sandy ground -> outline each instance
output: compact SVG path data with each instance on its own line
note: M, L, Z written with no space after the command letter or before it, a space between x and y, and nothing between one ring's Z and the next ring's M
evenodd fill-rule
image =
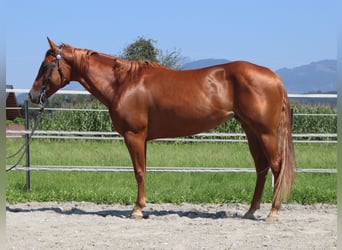
M34 202L12 205L7 205L6 231L7 237L7 249L167 249L336 249L337 239L337 206L320 204L311 206L291 205L283 205L279 221L271 223L264 221L271 204L263 204L261 210L257 211L258 220L247 220L240 217L248 210L248 205L236 204L225 205L209 204L204 205L186 204L177 205L167 204L148 204L144 211L147 218L140 220L128 219L131 206L117 205L100 205L86 202L60 203L53 202L45 203L38 203Z

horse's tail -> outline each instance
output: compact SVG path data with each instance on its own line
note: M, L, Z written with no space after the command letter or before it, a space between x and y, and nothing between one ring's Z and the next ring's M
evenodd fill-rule
M293 146L291 122L291 114L288 96L286 91L284 90L282 109L281 114L280 121L278 129L278 139L279 153L281 157L281 161L280 172L279 176L275 184L275 187L273 199L274 204L280 205L282 201L287 199L291 191L294 179L295 165L294 147Z

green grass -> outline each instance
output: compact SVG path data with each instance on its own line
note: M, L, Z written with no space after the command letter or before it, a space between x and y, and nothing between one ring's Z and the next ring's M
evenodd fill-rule
M192 143L168 143L154 142L148 144L147 157L147 166L154 166L177 167L191 166L204 167L252 167L252 160L249 154L248 147L245 143L238 144ZM84 165L97 166L131 166L132 164L127 150L123 142L80 141L61 141L33 140L30 145L31 153L31 165L71 165L80 166ZM19 146L19 141L11 140L7 140L6 145L8 154L14 152ZM8 164L16 162L13 158Z
M28 201L89 201L99 203L117 203L132 204L136 197L136 183L133 173L55 172L31 172L31 193L25 193L25 173L20 171L7 172L7 201L12 203ZM149 172L146 177L146 185L147 201L158 203L166 202L177 203L185 202L200 203L225 203L238 202L249 203L253 194L255 183L255 173L159 173ZM148 146L147 166L182 167L249 167L254 167L246 143L190 143L170 143L152 142ZM84 165L103 166L131 166L131 164L127 150L122 142L33 140L31 144L31 165L71 165L80 166ZM294 188L288 201L292 203L308 204L320 202L336 204L336 174L315 174L301 173L296 175ZM297 168L336 168L336 145L310 144L297 144L295 147ZM272 198L271 175L269 174L263 197L263 202L270 202ZM14 152L20 144L20 140L6 140L7 154ZM9 166L13 160L6 162Z

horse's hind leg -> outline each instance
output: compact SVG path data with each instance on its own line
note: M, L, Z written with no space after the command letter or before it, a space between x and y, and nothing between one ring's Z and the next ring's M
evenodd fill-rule
M244 216L244 218L251 219L256 219L254 215L255 211L260 208L261 199L264 188L265 183L269 167L267 159L265 155L261 144L258 137L250 130L244 126L243 126L248 139L249 144L249 148L255 163L257 177L255 189L251 205L248 211Z
M265 134L261 135L262 144L267 158L274 177L274 186L272 203L272 207L267 219L270 221L275 220L277 220L278 211L279 211L281 204L281 194L277 193L277 189L278 191L280 183L278 181L281 169L281 157L279 153L278 144L278 139L276 134L268 133L270 134Z

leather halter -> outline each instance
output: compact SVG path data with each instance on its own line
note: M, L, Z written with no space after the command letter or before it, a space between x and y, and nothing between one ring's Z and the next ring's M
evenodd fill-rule
M42 106L44 106L46 102L46 89L50 83L51 77L54 69L57 63L58 71L62 82L63 84L67 80L64 75L63 69L61 67L60 62L62 58L62 54L64 46L64 44L61 44L58 49L57 55L54 57L56 58L55 61L48 65L50 70L47 78L44 80L43 87L39 96L39 104Z

